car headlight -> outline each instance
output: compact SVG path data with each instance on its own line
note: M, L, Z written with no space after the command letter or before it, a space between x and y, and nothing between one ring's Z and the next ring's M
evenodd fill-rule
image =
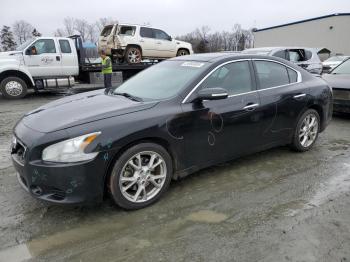
M96 132L92 133L67 140L54 144L45 148L42 154L42 160L46 161L55 162L63 162L67 163L83 161L90 160L97 156L98 152L88 153L83 152L87 146L96 139L97 136L101 134L101 132Z

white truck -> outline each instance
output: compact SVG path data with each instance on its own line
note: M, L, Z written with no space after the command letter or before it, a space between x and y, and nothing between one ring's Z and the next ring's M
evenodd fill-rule
M23 98L27 93L28 89L33 89L37 92L41 90L58 90L72 87L76 83L82 83L96 87L102 87L103 79L101 73L101 64L90 62L83 47L81 38L78 35L66 38L62 37L39 37L28 41L19 46L16 51L4 52L0 52L0 92L5 98L12 99ZM113 71L112 82L117 82L121 79L126 79L152 64L142 63L137 65L119 64L113 64Z

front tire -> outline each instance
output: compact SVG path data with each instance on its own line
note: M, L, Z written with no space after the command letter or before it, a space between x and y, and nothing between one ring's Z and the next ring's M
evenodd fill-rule
M110 192L116 204L124 209L131 210L143 208L156 202L166 191L170 183L173 171L172 160L168 152L160 145L152 143L141 143L126 150L116 162L112 171L109 181Z
M1 81L0 86L0 90L3 96L8 99L19 99L24 97L27 93L27 84L21 78L17 77L8 77Z
M298 121L296 128L294 132L293 140L291 144L291 148L296 151L302 152L307 151L313 146L317 139L320 129L320 117L317 111L313 109L307 109L301 116Z
M136 64L141 63L142 59L142 55L141 50L137 47L129 47L126 49L125 56L125 60L130 64Z

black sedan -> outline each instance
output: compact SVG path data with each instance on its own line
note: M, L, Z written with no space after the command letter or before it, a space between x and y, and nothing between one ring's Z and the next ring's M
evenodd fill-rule
M329 74L325 74L322 76L326 81L332 87L334 100L333 99L334 107L334 112L345 113L350 113L350 59L348 59L342 63L332 70Z
M113 90L106 91L100 90L67 97L45 105L25 115L15 126L12 147L12 158L21 185L35 197L56 203L82 203L102 201L105 192L109 192L116 203L126 209L138 209L152 204L164 194L172 180L192 173L200 169L244 155L282 145L290 145L294 150L301 151L309 150L330 121L332 108L332 91L323 80L313 76L294 64L278 58L264 56L217 53L178 57L159 63L140 73Z

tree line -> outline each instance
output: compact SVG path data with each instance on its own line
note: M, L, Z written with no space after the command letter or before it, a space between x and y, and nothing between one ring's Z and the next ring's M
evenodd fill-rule
M236 23L230 31L212 32L208 26L204 26L184 35L177 36L177 39L192 43L195 54L196 53L223 51L240 51L253 46L254 40L251 29L244 29L240 24ZM67 17L63 19L62 27L56 29L53 33L54 36L59 36L63 37L77 34L81 36L84 42L89 41L93 43L97 43L99 35L105 25L118 23L118 21L112 18L101 18L94 22L89 22L84 19L78 19L70 17ZM14 50L17 46L34 37L41 36L41 33L32 25L28 22L23 20L18 20L13 23L12 27L5 25L2 28L0 32L0 51L9 51Z

